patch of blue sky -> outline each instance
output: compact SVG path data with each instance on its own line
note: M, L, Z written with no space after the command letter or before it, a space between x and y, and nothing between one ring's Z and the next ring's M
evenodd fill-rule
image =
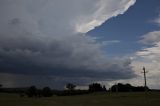
M141 49L144 45L138 42L141 38L141 36L149 32L154 31L159 29L159 27L153 23L153 20L157 17L160 12L160 0L137 0L136 4L129 9L125 14L112 18L107 21L101 26L96 28L88 33L89 35L94 37L98 37L98 42L111 41L121 41L117 43L113 43L109 45L105 45L103 49L106 51L107 55L114 56L123 56L131 54Z

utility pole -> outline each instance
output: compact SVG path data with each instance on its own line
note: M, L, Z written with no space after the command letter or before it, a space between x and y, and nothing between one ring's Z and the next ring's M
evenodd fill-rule
M147 84L146 77L146 73L149 73L147 72L146 71L145 67L143 67L143 72L142 72L144 75L144 83L145 91L147 91Z
M149 101L148 100L148 96L147 92L148 90L147 86L146 73L148 73L148 70L147 72L144 66L143 68L143 72L142 72L144 75L144 84L145 96L144 94L145 98L145 100L144 98L145 102L144 100L145 106L148 106Z

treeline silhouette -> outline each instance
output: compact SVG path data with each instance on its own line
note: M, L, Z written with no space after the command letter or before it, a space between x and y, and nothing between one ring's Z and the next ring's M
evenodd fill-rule
M31 86L26 92L26 95L29 97L51 97L53 94L52 90L48 87L45 87L41 90L37 89L35 86ZM21 96L23 96L22 94Z
M89 89L87 89L91 92L106 92L107 91L106 87L101 85L102 84L96 83L91 84L89 85Z
M35 86L31 86L26 88L3 88L3 87L0 83L0 92L11 93L17 93L22 97L26 96L29 97L50 97L54 95L61 96L65 96L78 95L89 94L87 93L102 92L106 93L109 92L140 92L145 91L145 88L142 86L136 86L138 87L133 86L130 84L125 84L119 83L112 86L107 90L105 86L98 83L93 83L89 85L88 84L88 89L86 90L75 89L76 87L76 85L71 83L67 83L69 84L66 84L65 88L67 89L63 90L54 90L49 87L45 87L41 89L39 89ZM147 86L147 90L151 90L148 88Z
M109 91L116 92L140 92L145 91L145 87L143 86L136 86L138 87L133 86L130 84L125 84L120 83L113 85L109 90ZM147 87L146 89L149 91L150 89Z

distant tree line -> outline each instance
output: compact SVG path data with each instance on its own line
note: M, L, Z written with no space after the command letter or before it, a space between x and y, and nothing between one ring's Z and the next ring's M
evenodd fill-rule
M41 90L37 89L35 86L31 86L27 91L26 93L28 97L51 97L53 94L52 90L48 87L45 87Z
M49 87L44 87L43 89L39 89L35 86L33 86L26 88L3 88L1 84L0 85L0 92L13 93L19 93L21 97L27 96L30 97L51 97L53 95L63 96L74 95L79 95L91 93L96 92L140 92L145 91L145 88L143 86L139 86L137 87L133 86L130 84L125 84L119 83L112 86L107 90L105 86L98 83L93 83L89 85L88 86L88 90L79 90L75 89L76 87L76 85L71 83L67 83L69 84L65 84L67 85L65 86L66 90L53 90ZM147 86L147 90L151 90L148 88Z
M90 84L89 87L89 91L92 92L103 92L107 91L105 86L100 85L102 84L96 83L92 83L94 84Z
M120 83L113 85L109 90L109 91L116 92L140 92L145 91L145 87L143 86L136 86L138 87L133 86L130 84L125 84ZM151 90L148 88L147 86L147 90Z

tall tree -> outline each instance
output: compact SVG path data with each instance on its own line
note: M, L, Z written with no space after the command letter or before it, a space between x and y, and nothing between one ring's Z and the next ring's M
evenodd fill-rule
M74 90L75 88L77 86L71 83L68 83L66 86L67 89L70 90Z
M38 95L38 91L36 87L35 86L31 86L28 90L27 93L28 97L37 97Z
M89 91L93 92L102 91L103 91L103 86L102 88L101 84L97 83L92 83L94 84L90 84L89 87Z

